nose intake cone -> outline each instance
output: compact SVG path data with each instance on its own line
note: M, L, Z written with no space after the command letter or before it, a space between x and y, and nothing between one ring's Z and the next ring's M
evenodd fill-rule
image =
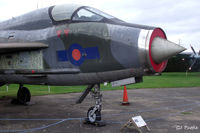
M167 40L159 37L158 37L154 38L154 39L152 43L151 51L152 57L156 64L157 62L158 64L169 59L171 57L187 49L185 49L185 48L181 46Z

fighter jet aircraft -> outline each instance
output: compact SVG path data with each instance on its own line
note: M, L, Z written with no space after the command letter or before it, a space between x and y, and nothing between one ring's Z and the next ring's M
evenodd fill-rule
M26 14L0 23L0 84L19 84L19 88L17 96L18 100L23 103L30 101L30 92L23 84L42 85L88 85L76 103L81 103L90 91L94 88L93 92L95 100L95 106L89 108L87 115L88 119L91 123L101 120L101 108L102 96L100 92L100 83L106 82L110 82L114 85L121 85L142 82L142 76L149 73L162 72L166 67L168 58L184 50L184 48L167 40L165 33L161 28L127 23L121 20L91 7L69 4L65 5L58 5L36 10Z

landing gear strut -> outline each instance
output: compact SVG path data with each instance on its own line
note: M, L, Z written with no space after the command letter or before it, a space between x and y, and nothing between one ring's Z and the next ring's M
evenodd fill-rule
M101 120L101 112L102 98L102 94L100 92L100 84L95 84L97 85L89 85L87 89L86 87L86 90L85 90L77 101L76 103L81 103L88 94L90 92L95 101L95 105L89 108L87 113L87 117L85 123L97 125L95 126L105 126L105 122L104 124ZM94 90L91 89L94 88Z

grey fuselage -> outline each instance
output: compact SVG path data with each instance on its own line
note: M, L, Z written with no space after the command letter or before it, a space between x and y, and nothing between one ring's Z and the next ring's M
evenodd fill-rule
M155 30L159 30L159 32L164 32L159 28L126 23L120 20L113 20L105 18L100 21L77 21L69 20L57 22L53 18L51 12L54 7L50 7L37 10L29 13L0 23L0 46L4 44L35 43L47 44L48 48L24 49L17 49L12 48L4 50L0 50L0 83L3 84L19 83L24 84L35 84L58 85L85 85L113 81L133 77L139 78L143 76L146 71L161 72L167 64L165 63L155 68L155 64L153 64L150 55L149 47L152 35ZM79 7L74 13L81 9L83 7Z

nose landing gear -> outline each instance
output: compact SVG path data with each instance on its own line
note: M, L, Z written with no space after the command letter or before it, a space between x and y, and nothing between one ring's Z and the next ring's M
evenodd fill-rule
M91 92L92 96L93 97L95 101L95 105L89 108L87 113L87 117L85 121L86 124L92 124L98 126L105 126L105 123L101 121L101 112L102 98L102 94L100 92L100 84L95 84L97 85L89 85L87 89L83 92L79 99L78 101L77 99L77 103L81 103L88 94L90 92ZM94 90L91 89L94 88Z
M87 115L87 118L90 123L94 123L100 121L101 119L101 112L102 98L102 94L100 92L100 85L98 84L94 86L94 90L92 91L91 92L93 99L94 97L95 102L95 106L89 108Z

